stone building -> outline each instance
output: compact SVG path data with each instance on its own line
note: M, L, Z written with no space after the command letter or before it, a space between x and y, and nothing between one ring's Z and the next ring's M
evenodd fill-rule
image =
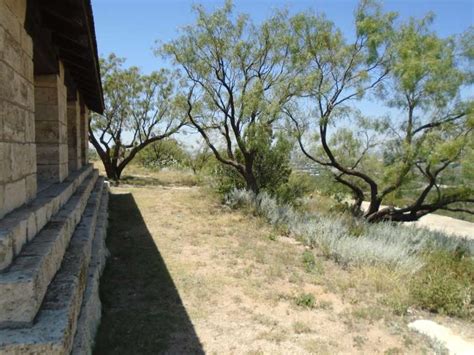
M88 162L88 122L91 111L102 113L103 100L92 12L90 0L0 0L0 354L40 354L89 353L100 316L100 303L98 293L99 275L103 267L106 251L104 241L107 218L108 189L103 180Z

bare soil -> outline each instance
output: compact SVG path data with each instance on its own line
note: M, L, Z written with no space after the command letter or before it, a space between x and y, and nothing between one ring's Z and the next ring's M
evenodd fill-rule
M215 196L202 186L148 186L142 187L122 186L113 188L110 203L110 225L107 242L111 255L102 279L101 292L103 315L95 350L95 354L190 354L194 353L231 354L420 354L433 352L425 338L409 331L405 325L414 317L394 315L392 309L384 306L384 292L396 288L396 280L376 280L377 270L367 271L345 269L315 253L315 264L308 264L303 257L306 248L293 240L280 235L259 218L224 207Z

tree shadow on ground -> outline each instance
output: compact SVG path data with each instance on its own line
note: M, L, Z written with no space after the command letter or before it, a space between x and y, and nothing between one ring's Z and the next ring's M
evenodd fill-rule
M107 245L111 254L101 279L102 320L96 338L94 354L152 354L177 352L169 349L179 349L179 353L194 354L203 354L204 351L164 261L159 252L132 195L133 194L111 194L109 207L110 221L107 240Z

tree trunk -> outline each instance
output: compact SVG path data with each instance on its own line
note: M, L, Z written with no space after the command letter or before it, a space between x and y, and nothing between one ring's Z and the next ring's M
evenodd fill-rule
M108 179L118 182L120 179L120 173L122 173L118 171L117 167L112 164L108 159L101 159L105 168Z
M387 221L396 222L413 222L418 220L425 215L433 211L428 210L418 210L416 209L406 210L402 212L392 207L385 207L374 213L370 215L366 215L366 220L370 223L375 223Z
M251 154L249 154L245 156L245 165L244 178L246 182L246 189L253 192L253 193L258 194L259 192L259 187L253 171L253 166L254 156Z
M256 194L260 193L259 192L259 189L258 184L254 175L253 172L247 172L245 177L246 183L246 189L255 193Z
M381 203L382 201L376 196L372 194L371 195L371 200L368 209L365 213L364 215L366 218L370 218L370 216L374 214L379 212Z

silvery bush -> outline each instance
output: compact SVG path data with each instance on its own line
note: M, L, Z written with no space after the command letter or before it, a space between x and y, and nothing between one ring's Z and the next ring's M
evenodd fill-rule
M455 237L421 228L391 223L370 224L363 222L361 235L355 236L351 231L349 223L340 216L310 215L297 211L289 205L279 205L275 199L265 193L256 195L248 191L235 189L225 196L225 203L232 208L243 207L252 208L274 226L284 226L291 235L301 240L307 245L320 248L325 254L340 263L355 265L371 265L384 264L403 271L414 272L420 269L423 265L423 259L421 255L432 250L444 250L452 252L461 249L469 255L474 255L474 242L463 238Z

